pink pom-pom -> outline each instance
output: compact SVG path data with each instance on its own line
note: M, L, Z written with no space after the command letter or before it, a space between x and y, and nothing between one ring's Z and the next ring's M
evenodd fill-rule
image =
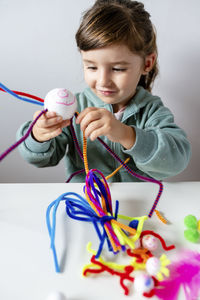
M145 235L142 239L142 243L143 247L151 251L156 250L158 246L158 242L157 238L151 235Z

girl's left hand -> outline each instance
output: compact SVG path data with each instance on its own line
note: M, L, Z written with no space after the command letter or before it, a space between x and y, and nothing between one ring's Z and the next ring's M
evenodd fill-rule
M110 141L120 143L124 148L129 149L134 145L135 141L135 132L133 128L122 123L115 118L113 114L106 109L93 107L88 107L81 112L76 120L76 124L80 124L81 130L85 133L85 137L93 141L98 137L102 136L106 136Z

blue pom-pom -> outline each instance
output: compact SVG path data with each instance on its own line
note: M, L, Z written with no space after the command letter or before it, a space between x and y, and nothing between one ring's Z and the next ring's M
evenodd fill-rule
M137 229L139 222L138 220L133 220L129 223L129 227L136 229Z

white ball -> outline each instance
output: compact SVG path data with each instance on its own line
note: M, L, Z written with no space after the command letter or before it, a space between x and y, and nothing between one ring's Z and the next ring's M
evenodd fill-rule
M156 257L151 257L147 260L146 265L146 269L148 273L149 274L153 276L157 275L157 274L160 270L161 265L160 261L161 260Z
M151 250L149 251L156 250L158 246L158 242L157 238L151 235L145 235L142 239L142 246L146 249Z
M152 278L152 277L145 273L141 273L141 274L136 275L133 285L134 285L134 290L138 293L143 294L145 292L150 292L154 287L154 282Z
M63 120L70 119L72 118L77 108L77 102L76 98L71 92L64 88L56 88L47 93L47 94L44 100L44 108L57 113L57 115L58 115L62 116Z
M66 300L66 297L60 292L55 291L51 293L50 293L48 297L47 296L46 300Z

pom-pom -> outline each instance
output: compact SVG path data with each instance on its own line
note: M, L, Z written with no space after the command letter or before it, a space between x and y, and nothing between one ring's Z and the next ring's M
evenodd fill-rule
M161 266L160 259L159 259L156 257L151 257L147 260L146 265L146 269L148 273L149 274L153 276L156 276L157 274L160 270Z
M200 235L197 230L193 229L188 229L184 231L184 237L189 241L193 243L198 243Z
M157 238L151 235L145 235L142 239L142 246L147 249L151 251L156 250L158 246L158 242Z
M137 275L136 276L134 280L134 288L137 293L141 294L150 292L154 287L154 282L152 278L152 277L145 273L141 273Z
M129 227L136 229L137 229L139 222L138 220L133 220L129 223Z
M47 300L66 300L66 298L63 293L55 291L51 293L50 293L46 299Z
M62 116L63 120L70 119L72 118L77 108L77 102L76 98L71 92L64 88L56 88L47 93L47 94L44 100L44 108L57 113L57 115L58 115Z
M197 243L198 242L200 237L200 233L198 231L198 222L195 216L191 215L187 215L184 219L184 223L187 228L189 228L184 231L184 237L189 241L193 243Z
M197 220L195 216L191 215L187 215L184 219L184 223L186 227L187 226L189 228L196 229L197 227Z

